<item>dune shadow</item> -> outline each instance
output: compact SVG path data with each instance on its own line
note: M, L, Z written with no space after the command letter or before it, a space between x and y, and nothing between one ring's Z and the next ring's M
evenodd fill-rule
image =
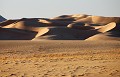
M18 29L12 28L0 28L0 40L30 40L34 38L37 33L37 32L25 30Z
M107 33L107 36L114 37L120 37L120 31L111 31Z

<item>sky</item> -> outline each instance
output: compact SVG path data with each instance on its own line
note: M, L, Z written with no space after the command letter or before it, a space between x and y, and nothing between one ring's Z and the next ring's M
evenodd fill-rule
M73 14L87 14L92 15L105 16L120 17L120 10L119 6L120 4L120 0L0 0L0 15L2 15L4 17L8 19L12 19L27 18L50 18L62 15Z

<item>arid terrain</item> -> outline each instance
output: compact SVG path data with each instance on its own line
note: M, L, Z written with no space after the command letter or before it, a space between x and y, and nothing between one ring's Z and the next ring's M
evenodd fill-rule
M120 18L118 17L105 17L99 16L85 15L80 14L76 15L64 15L53 18L24 18L20 19L8 20L1 22L0 23L0 40L34 40L32 41L41 40L116 40L120 41L120 22Z
M63 41L58 40L60 41L30 41L32 42L26 41L0 41L0 76L3 77L97 77L120 77L120 42L116 41L109 41L105 42L101 41L97 42L97 41Z
M74 15L64 15L52 18L26 18L9 20L5 20L1 22L0 23L0 77L120 77L120 17L111 17L95 16L89 15L78 14Z

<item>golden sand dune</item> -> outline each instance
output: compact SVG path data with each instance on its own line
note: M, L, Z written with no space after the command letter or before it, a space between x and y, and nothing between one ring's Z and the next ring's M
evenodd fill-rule
M114 22L112 22L110 23L106 25L105 25L98 30L100 32L104 33L113 29L116 27L116 23Z
M103 32L99 34L97 34L95 35L86 39L87 40L119 40L120 42L120 37L119 39L120 35L119 27L118 26L120 25L117 25L113 22L108 24L107 25L102 27L103 28L98 29L99 32Z
M120 35L120 32L112 31L110 32L109 32L98 34L88 38L88 39L85 40L116 40L120 41L120 37L119 39Z
M66 27L71 28L81 30L97 30L98 32L102 32L103 33L115 28L116 27L116 23L114 22L112 22L106 25L98 26L85 26L85 24L81 23L82 24L79 23L78 25L70 24Z
M120 23L120 18L118 17L108 17L96 16L92 16L92 22L95 24L107 24L111 22Z
M76 21L73 22L77 24L80 23L94 23L92 21L92 17L91 16L87 16L87 17L80 19Z
M89 16L91 15L84 17L86 18L79 19L75 21L74 20L74 24L84 23L95 24L101 25L105 25L111 22L120 23L120 18L118 17L109 17L95 16Z
M19 27L23 26L34 27L41 27L48 26L46 24L38 22L37 20L19 20L21 21L17 21L14 26L19 26Z
M19 37L16 36L20 36L26 36L23 32L30 34L33 32L34 37L30 38L28 38L27 39L32 40L45 40L43 39L50 40L83 40L91 38L91 36L95 36L97 34L109 32L114 31L118 33L119 33L120 19L119 17L108 17L96 16L80 14L76 14L74 15L64 15L53 18L25 18L13 20L7 20L3 22L0 23L1 29L0 37L1 36L2 36L6 37L7 39L18 38L19 40ZM15 35L18 35L13 37L11 37L10 32L12 35L13 36L15 32ZM8 32L4 35L5 31L9 31ZM13 33L13 29L15 29L14 31ZM23 33L22 35L20 33ZM24 38L24 37L21 38L24 39ZM3 39L2 37L0 38ZM109 37L111 37L110 35ZM25 37L25 39L27 38ZM118 36L117 38L119 38ZM19 34L18 32L19 31ZM7 37L10 37L8 38Z
M36 36L35 37L35 38L40 37L48 32L50 30L47 28L43 28L39 29L39 30Z

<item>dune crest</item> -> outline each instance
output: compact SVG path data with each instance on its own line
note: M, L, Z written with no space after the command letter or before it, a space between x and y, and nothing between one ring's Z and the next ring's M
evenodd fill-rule
M120 18L118 17L108 17L96 16L92 16L92 22L95 24L107 24L111 22L120 23Z
M116 23L114 22L112 22L104 26L98 30L99 32L104 33L113 29L116 27Z
M120 41L120 37L119 39L120 35L120 33L114 32L105 32L107 33L103 33L97 34L93 36L86 39L86 41L94 41L98 40L103 41L108 41L106 40L111 41L109 40L116 41Z
M34 37L36 38L41 36L47 33L48 31L49 33L49 29L47 28L42 28L44 29L39 29L39 30L36 36Z

